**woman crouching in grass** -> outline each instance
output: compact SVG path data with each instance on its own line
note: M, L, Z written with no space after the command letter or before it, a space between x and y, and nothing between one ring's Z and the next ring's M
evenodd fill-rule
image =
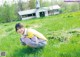
M47 40L42 34L35 30L30 28L25 28L22 24L18 23L15 25L16 32L20 34L21 36L20 40L23 45L26 45L32 48L38 48L43 47L47 44Z

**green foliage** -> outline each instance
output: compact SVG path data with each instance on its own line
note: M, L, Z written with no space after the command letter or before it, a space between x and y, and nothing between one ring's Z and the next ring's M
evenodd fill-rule
M42 0L40 0L40 6L42 7L46 7L51 6L51 3L47 1L42 2Z
M71 12L80 11L80 7L79 3L75 2L74 4L74 2L68 3L69 2L65 2L61 1L63 2L58 2L58 3L61 7L61 9L63 13L67 13ZM75 9L75 7L76 7L76 8Z
M11 6L6 3L3 3L5 4L1 7L0 8L1 12L0 10L0 23L10 22L18 20L18 16L17 12L16 5L13 5Z
M36 0L30 0L29 3L28 7L29 5L29 9L33 9L36 8Z

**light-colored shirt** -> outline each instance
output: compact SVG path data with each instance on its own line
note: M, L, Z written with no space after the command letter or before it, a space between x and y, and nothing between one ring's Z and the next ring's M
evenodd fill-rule
M39 32L33 29L29 28L25 28L25 30L23 36L26 36L28 38L33 38L35 36L43 40L44 40L48 41L47 40L45 36L42 36L44 35Z

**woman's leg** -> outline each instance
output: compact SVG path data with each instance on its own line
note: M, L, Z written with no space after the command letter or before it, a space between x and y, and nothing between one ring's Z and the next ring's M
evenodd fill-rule
M47 43L47 41L45 40L39 39L38 47L44 47Z
M34 38L21 38L21 42L22 42L29 46L34 48L37 47L36 40L35 42L36 37L32 37Z
M30 39L35 42L35 40L36 38L38 42L39 43L35 45L36 48L43 47L47 44L47 41L40 39L34 36L34 37ZM36 43L31 43L34 45Z
M32 37L34 38L21 38L22 42L23 42L27 45L34 48L44 47L47 43L45 40L40 39L36 37ZM38 42L37 44L36 42L36 38Z

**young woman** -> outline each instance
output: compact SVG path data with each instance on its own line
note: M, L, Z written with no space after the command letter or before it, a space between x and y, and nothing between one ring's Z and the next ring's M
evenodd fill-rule
M21 36L21 38L20 39L22 44L25 45L26 45L30 47L35 48L44 47L47 43L48 40L43 36L44 35L39 32L33 29L29 28L25 28L22 24L18 23L15 25L16 32L20 34Z

